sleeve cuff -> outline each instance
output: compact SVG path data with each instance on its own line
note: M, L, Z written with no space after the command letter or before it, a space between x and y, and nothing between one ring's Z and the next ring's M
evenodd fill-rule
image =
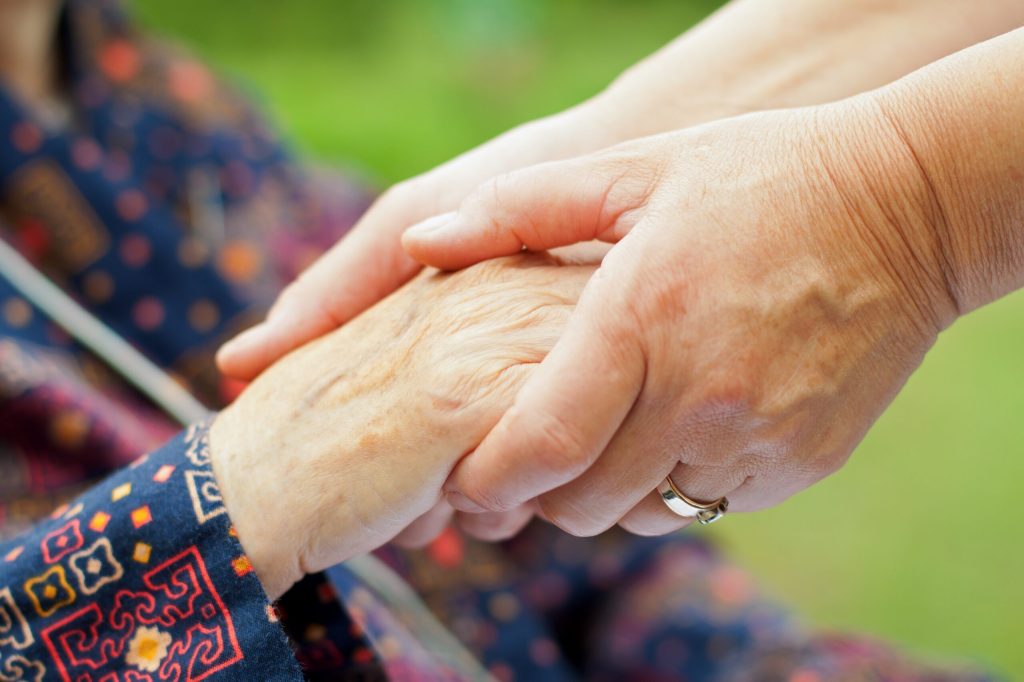
M0 680L88 682L112 679L208 680L304 680L282 627L234 533L210 466L207 423L189 427L159 450L144 456L52 515L28 533L0 547Z

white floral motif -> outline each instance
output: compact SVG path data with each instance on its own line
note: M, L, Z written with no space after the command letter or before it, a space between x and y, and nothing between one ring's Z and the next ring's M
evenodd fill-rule
M0 589L0 647L10 646L16 649L24 649L33 644L34 639L28 623L12 596L10 588Z
M85 594L90 595L96 593L102 586L118 581L123 575L123 568L114 556L112 547L109 539L105 537L99 539L91 546L71 555L69 561L69 567L77 579L81 590Z
M204 467L210 465L209 436L208 424L203 423L191 425L186 432L185 439L187 446L185 455L195 466Z
M185 472L185 478L195 514L199 524L203 524L209 520L226 513L216 480L212 472L208 471L201 471L191 470Z
M125 657L125 662L147 672L156 672L168 652L172 639L171 635L154 627L140 626L135 632L128 645Z
M42 682L46 673L46 668L42 662L35 660L30 660L19 654L0 661L0 682Z

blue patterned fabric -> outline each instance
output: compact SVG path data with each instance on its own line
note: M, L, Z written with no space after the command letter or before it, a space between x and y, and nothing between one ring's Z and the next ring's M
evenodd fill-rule
M193 428L104 481L71 504L57 508L46 521L0 549L4 589L0 589L0 680L198 680L213 676L222 679L302 680L302 674L282 630L273 625L277 617L265 598L219 499L201 427Z

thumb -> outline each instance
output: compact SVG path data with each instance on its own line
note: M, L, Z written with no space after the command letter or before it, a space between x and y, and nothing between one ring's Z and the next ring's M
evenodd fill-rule
M431 218L409 228L402 237L402 244L409 255L422 263L443 269L458 269L486 259L514 254L524 249L541 250L592 240L617 241L629 231L639 218L637 209L642 207L658 175L648 171L648 165L621 152L542 164L497 177L480 186L464 200L456 212Z
M336 328L389 294L411 278L422 267L401 250L399 234L406 222L389 220L383 225L379 214L368 214L361 223L283 290L271 308L266 320L229 341L217 353L217 365L226 376L245 381L250 380L288 352Z

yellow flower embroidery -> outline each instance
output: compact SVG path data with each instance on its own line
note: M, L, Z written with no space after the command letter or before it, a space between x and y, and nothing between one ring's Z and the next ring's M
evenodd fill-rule
M153 627L142 626L137 629L128 645L125 662L147 672L156 672L167 653L173 637L169 634Z

